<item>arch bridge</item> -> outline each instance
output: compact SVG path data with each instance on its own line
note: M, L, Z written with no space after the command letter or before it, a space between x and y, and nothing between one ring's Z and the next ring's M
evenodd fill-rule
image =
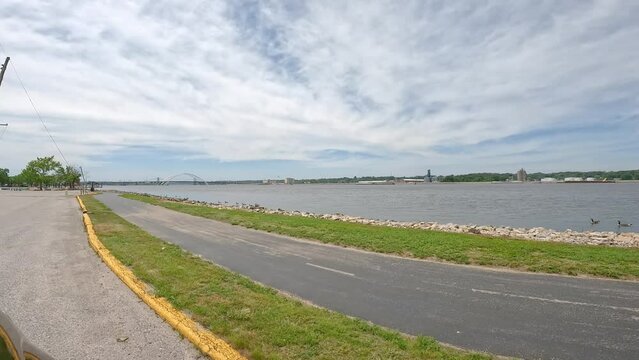
M171 181L179 177L186 176L192 178L194 186L195 185L199 183L204 183L205 185L209 185L204 179L194 174L190 173L181 173L172 176L164 180L159 184L164 185L169 185Z

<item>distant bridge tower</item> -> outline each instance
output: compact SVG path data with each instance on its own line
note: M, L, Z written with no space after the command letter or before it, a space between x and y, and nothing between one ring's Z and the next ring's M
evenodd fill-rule
M205 180L198 176L194 174L188 173L181 173L172 176L161 182L161 185L167 185L176 178L183 176L185 176L189 177L193 179L193 185L197 185L199 182L206 184L204 185L209 185Z

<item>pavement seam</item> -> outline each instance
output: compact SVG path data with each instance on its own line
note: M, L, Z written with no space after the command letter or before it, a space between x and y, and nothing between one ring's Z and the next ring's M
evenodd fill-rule
M88 241L90 245L106 265L143 301L161 318L188 340L203 353L215 360L240 360L245 358L223 340L204 328L185 314L175 308L165 299L154 295L148 292L146 284L137 278L132 271L115 258L101 242L95 232L86 208L78 195L77 200L83 213L83 220L88 236Z

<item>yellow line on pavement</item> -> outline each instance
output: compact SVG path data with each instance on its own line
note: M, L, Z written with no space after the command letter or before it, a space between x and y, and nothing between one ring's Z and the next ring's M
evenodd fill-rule
M101 242L95 232L90 218L81 198L77 196L78 202L83 212L83 219L88 235L88 240L90 245L110 269L141 299L177 331L191 342L203 353L216 360L239 360L245 358L223 340L218 337L175 308L165 299L154 295L148 292L146 284L137 278L131 271L112 255L108 249Z

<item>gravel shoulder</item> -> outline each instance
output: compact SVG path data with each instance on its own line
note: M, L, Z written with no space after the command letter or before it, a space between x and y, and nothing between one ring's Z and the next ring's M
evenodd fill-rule
M57 359L197 359L203 357L188 341L184 340L146 306L102 263L88 245L77 203L73 195L62 192L22 192L0 191L0 303L0 310L10 317L15 324L31 342Z

